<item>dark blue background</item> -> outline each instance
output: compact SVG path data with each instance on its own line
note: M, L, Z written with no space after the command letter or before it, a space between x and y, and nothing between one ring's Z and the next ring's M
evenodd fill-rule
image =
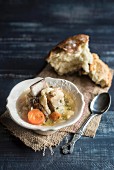
M10 91L14 85L23 80L36 76L45 66L45 56L48 54L49 50L59 42L67 37L80 33L84 33L90 35L90 45L91 51L99 54L102 60L106 62L110 67L114 69L114 0L71 0L67 1L63 0L30 0L6 0L8 1L0 0L0 115L5 111L6 99ZM73 154L69 155L62 155L60 152L60 147L62 143L56 148L54 148L54 155L50 156L50 151L46 149L46 156L42 157L42 152L35 152L31 149L27 147L18 139L13 136L0 124L0 170L27 170L36 169L40 170L44 169L55 170L61 169L62 170L66 169L79 170L114 170L114 87L113 83L110 92L112 99L112 104L108 113L103 116L95 138L95 139L84 137L76 144Z

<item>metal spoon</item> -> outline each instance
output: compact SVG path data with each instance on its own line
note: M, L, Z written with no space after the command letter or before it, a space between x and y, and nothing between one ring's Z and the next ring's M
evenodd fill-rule
M104 112L108 111L109 108L111 103L111 95L110 97L109 93L102 93L98 95L92 100L92 101L90 105L91 114L90 115L81 127L74 135L71 141L63 146L62 147L62 153L65 154L72 153L74 148L75 142L80 139L84 132L88 124L93 118L94 117L101 114L106 113Z

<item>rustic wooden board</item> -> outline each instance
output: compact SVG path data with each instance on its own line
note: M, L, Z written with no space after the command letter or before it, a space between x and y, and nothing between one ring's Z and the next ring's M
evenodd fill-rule
M106 62L114 70L114 0L79 0L81 1L72 0L68 1L64 0L56 0L58 1L50 0L46 1L38 0L37 1L21 0L16 1L10 0L6 1L0 0L0 111L1 115L5 111L6 99L12 87L20 81L36 76L41 70L45 64L44 58L52 47L65 38L80 33L84 33L90 35L90 45L91 51L99 54L102 60ZM52 157L49 150L46 151L46 157L42 157L42 152L38 152L34 153L31 149L25 147L18 139L14 137L0 124L0 169L8 170L11 169L15 170L38 169L40 170L45 169L55 170L59 169L64 170L64 169L81 170L114 170L114 79L110 91L109 92L112 98L112 103L109 112L103 116L95 138L93 139L84 137L77 143L73 154L71 155L64 156L60 154L60 146L54 149L55 153Z

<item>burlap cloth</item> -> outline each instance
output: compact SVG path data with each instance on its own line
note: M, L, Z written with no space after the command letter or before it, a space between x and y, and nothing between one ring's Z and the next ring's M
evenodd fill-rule
M108 88L102 88L96 85L86 76L81 76L81 77L75 74L62 76L61 77L57 75L49 65L45 66L47 67L37 76L43 77L47 77L47 76L66 79L74 83L84 95L85 102L85 106L82 117L81 116L80 120L71 126L64 128L61 129L53 134L46 136L44 136L37 134L33 131L21 127L11 120L11 119L7 110L4 114L3 113L0 119L1 123L6 126L8 130L12 132L13 135L17 137L26 145L36 151L39 150L43 150L41 149L46 148L58 145L62 140L68 133L75 133L87 118L90 114L89 108L89 104L93 97L99 93L106 92L110 89ZM99 116L96 116L89 124L84 134L85 136L94 137L95 135L101 119L101 118L100 114ZM113 70L112 72L112 78L113 76Z

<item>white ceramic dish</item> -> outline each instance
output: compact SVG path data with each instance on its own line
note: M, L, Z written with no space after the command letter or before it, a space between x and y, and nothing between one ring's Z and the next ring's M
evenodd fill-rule
M47 126L33 125L22 120L17 111L16 104L17 100L22 93L28 89L34 83L42 79L41 77L37 77L37 78L26 80L19 83L15 86L14 87L11 91L7 99L7 108L9 111L11 117L13 121L14 121L21 126L25 128L33 130L38 133L43 135L47 135L67 126L69 126L73 124L79 120L82 114L84 107L85 104L83 95L74 84L69 81L63 79L59 79L48 77L45 78L46 82L50 85L57 87L60 87L69 91L73 94L73 97L76 104L74 115L69 119L62 123L59 123L53 126Z

